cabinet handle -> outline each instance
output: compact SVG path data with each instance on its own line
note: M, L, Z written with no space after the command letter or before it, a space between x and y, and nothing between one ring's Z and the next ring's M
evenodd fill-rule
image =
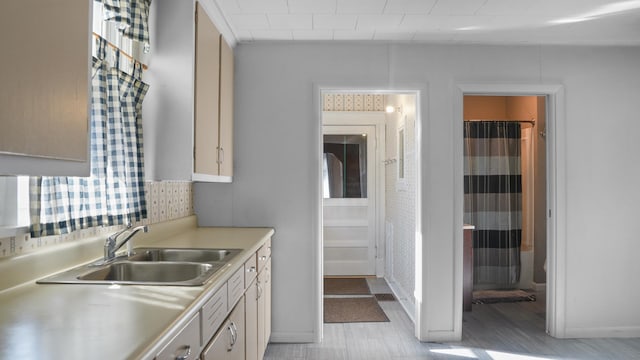
M218 164L222 164L224 161L224 149L222 147L218 147L219 151L219 157Z
M258 290L257 292L257 296L256 300L257 300L262 297L263 290L261 286L259 281L256 282L257 290Z
M267 260L267 256L261 256L260 259L262 261L266 261Z
M256 272L256 267L252 266L248 269L247 268L247 272Z
M191 347L190 345L186 345L185 348L184 353L181 355L176 356L175 360L187 360L189 357L191 353Z
M230 333L231 337L229 345L227 348L227 352L231 352L232 351L236 341L236 335L234 334L234 330L232 326L233 324L233 322L228 325L227 329Z
M234 335L233 343L234 347L237 341L238 335L238 333L237 327L235 323L236 322L232 322L231 325L232 326Z

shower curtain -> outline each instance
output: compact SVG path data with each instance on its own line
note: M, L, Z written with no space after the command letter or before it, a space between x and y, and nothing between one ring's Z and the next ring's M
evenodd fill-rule
M519 122L475 121L464 123L464 222L475 226L473 237L474 287L482 289L492 288L499 289L514 288L520 277L520 252L522 232L522 191L521 168L521 128Z

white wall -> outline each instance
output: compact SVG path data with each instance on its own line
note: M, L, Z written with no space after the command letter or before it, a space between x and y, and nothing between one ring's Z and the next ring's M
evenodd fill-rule
M312 340L317 328L317 294L314 252L319 240L316 233L319 204L317 193L319 173L317 157L320 135L319 119L314 104L314 85L372 88L414 87L423 90L419 103L421 110L421 174L422 248L424 267L418 277L423 279L420 299L422 311L418 315L428 326L419 335L422 340L455 339L459 334L461 324L455 321L454 278L461 265L454 263L454 230L454 195L460 190L454 187L454 138L463 136L454 132L453 99L457 83L548 83L565 85L566 103L566 194L567 214L566 262L567 272L565 334L569 336L628 335L640 336L639 288L628 286L640 271L640 262L635 260L640 249L635 223L640 195L640 168L636 166L640 143L635 138L640 129L636 104L640 96L640 48L539 47L452 45L313 44L259 43L236 47L235 162L234 184L198 184L195 189L196 209L201 225L274 226L276 230L273 246L273 331L275 340ZM229 214L223 224L217 220L217 214Z
M415 214L416 192L416 154L415 129L416 101L415 96L411 95L387 95L387 103L402 108L402 113L395 112L387 114L386 131L386 154L385 159L398 159L398 128L403 126L405 134L405 177L404 186L398 183L398 175L399 161L392 162L384 166L386 178L385 185L385 222L391 225L393 230L385 236L389 242L386 246L391 252L385 256L390 257L389 266L386 270L386 278L399 299L412 316L415 305L414 293L415 287L415 244L416 218Z

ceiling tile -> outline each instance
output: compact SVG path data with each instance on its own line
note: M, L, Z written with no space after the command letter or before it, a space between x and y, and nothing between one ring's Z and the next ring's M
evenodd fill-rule
M313 29L324 29L347 30L355 30L357 21L357 15L332 14L334 15L324 14L318 14L313 16Z
M335 30L334 33L334 40L373 40L375 33L372 31L365 31L343 30Z
M252 30L251 32L254 40L293 40L292 31L286 30Z
M359 31L366 30L397 29L403 18L403 15L397 14L383 14L379 15L362 15L358 16L356 28Z
M267 16L271 29L312 29L312 14L268 14Z
M384 9L384 13L389 14L428 14L438 0L388 0L386 5Z
M383 11L387 0L337 0L337 13L352 14L381 14Z
M293 30L293 39L296 40L333 40L333 30Z
M448 0L444 1L438 1L432 9L430 13L432 15L471 15L475 13L487 0Z
M312 13L316 14L321 13L329 13L333 14L336 13L336 0L288 0L289 13Z
M237 2L237 0L216 0L217 3L223 12L228 15L229 14L238 14L242 12Z
M237 0L239 6L244 12L249 13L265 13L269 12L282 13L288 13L287 0Z
M233 27L238 30L266 29L269 28L269 23L266 15L262 14L237 14L230 16L232 21Z

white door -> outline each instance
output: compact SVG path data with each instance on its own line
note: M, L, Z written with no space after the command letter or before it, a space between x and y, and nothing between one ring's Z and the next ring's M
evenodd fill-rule
M323 221L324 275L376 275L376 183L377 179L376 154L376 126L356 126L346 125L332 126L324 125L323 130Z

